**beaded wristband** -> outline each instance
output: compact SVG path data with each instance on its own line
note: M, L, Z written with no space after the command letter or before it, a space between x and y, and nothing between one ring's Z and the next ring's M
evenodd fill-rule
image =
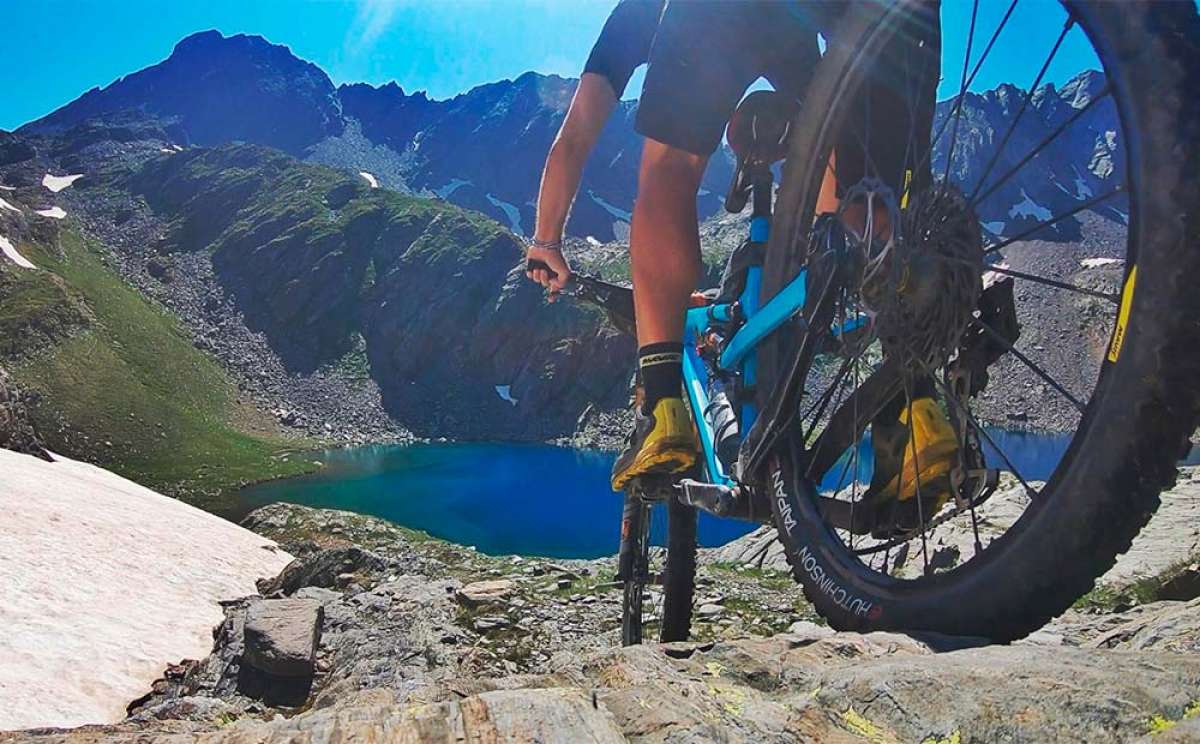
M530 242L533 247L545 250L550 250L562 252L562 240L547 241L535 239Z

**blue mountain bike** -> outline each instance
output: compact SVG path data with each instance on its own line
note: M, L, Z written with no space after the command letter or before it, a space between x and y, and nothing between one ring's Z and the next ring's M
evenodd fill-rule
M727 209L753 204L749 235L708 303L687 310L684 368L685 392L705 451L696 472L635 482L624 495L619 576L625 583L621 639L637 644L648 631L669 642L689 634L696 559L697 511L774 525L797 580L814 606L836 628L922 630L1011 640L1030 633L1088 591L1147 521L1200 419L1200 294L1191 287L1200 269L1200 96L1200 25L1193 2L1071 2L1038 5L1039 22L1056 30L1029 88L1001 100L983 100L971 85L1004 44L1034 54L1012 25L1018 2L950 5L905 0L853 4L834 33L798 113L756 94L744 100L728 135L739 162ZM924 499L918 474L915 498L883 504L865 500L860 455L885 414L909 421L919 388L942 406L957 436L949 500ZM1070 440L1051 472L1027 477L1002 445L994 425L1039 423ZM568 292L604 307L620 328L634 329L630 290L578 276ZM1104 73L1060 90L1043 84L1063 48L1090 50ZM840 207L826 215L815 209L828 171L835 177ZM923 111L930 79L954 86L954 95ZM1004 131L988 131L978 111L1002 107ZM780 190L773 199L772 162L786 155ZM1083 170L1071 162L1077 140L1092 148ZM651 545L656 514L665 515L665 545ZM905 131L900 151L880 133Z

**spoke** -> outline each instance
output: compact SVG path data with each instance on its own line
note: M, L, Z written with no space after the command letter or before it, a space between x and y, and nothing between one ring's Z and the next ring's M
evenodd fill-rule
M1027 366L1042 379L1073 404L1080 413L1085 413L1086 406L1064 388L1043 369L1021 352L1010 342L988 324L980 322L978 324L985 332Z
M1120 301L1120 295L1115 293L1108 293L1083 287L1065 282L1023 272L1004 267L989 266L987 270L1014 277L1081 294L1107 300L1117 305Z
M1042 66L1035 80L1028 90L1015 118L1008 128L984 170L976 185L975 190L967 202L972 202L980 187L987 179L1008 142L1014 133L1049 67L1074 23L1074 19L1068 19L1049 54Z
M847 358L842 364L835 376L833 381L814 405L802 417L801 421L808 420L811 416L811 423L808 430L804 432L803 440L806 446L818 423L835 393L843 388L845 380L851 364L852 358Z
M909 432L908 443L911 448L913 458L916 493L914 497L917 502L918 520L921 526L921 539L923 563L923 574L930 575L930 568L928 550L927 526L923 511L921 489L920 472L913 420L912 401L912 382L909 374L904 374L903 379L907 409L908 409L907 422ZM897 489L897 501L902 492L904 468L902 456L900 471L900 478Z
M973 69L968 79L966 88L969 89L979 71L990 52L1000 33L1006 25L1016 6L1018 0L1013 0L1006 13L987 44L983 53ZM923 166L932 158L933 150L950 124L951 119L963 105L965 94L958 96L950 113L944 121L931 141L929 150L918 166L918 169Z
M1116 293L1108 293L1053 279L1018 271L1004 266L988 265L985 270L1006 275L1085 295L1100 298L1118 304L1120 300L1120 295ZM952 256L932 255L931 257L937 260L971 266L976 266L977 262Z
M1031 498L1038 498L1040 493L1031 487L1005 453L995 442L965 405L955 397L945 384L933 374L924 363L918 360L918 363L926 373L931 377L947 399L954 403L978 434L982 436L998 454L1025 489Z
M981 194L978 193L983 184L981 180L977 186L976 193L968 199L968 206L973 207L993 193L1019 171L1022 167L1101 100L1107 98L1111 93L1111 87L1106 83L1101 92L1092 98L1089 102L1061 124L1057 129L1044 139L1013 167Z
M1060 221L1092 207L1101 202L1108 199L1124 190L1119 184L1109 191L1079 204L1071 209L1043 222L999 243L988 246L984 251L985 254L996 252L1035 233Z
M858 435L852 438L852 470L850 524L854 526L854 512L858 497L859 460L862 435L859 425L858 412L858 396L855 395L852 405L852 429ZM853 367L854 383L856 392L860 384L859 377L859 360L861 355L856 355ZM852 528L850 532L850 549L854 548L855 533ZM856 315L860 309L856 294L856 301L854 307Z
M973 5L967 46L963 62L958 100L962 101L965 95L967 87L967 72L973 45L978 9L978 0L974 0ZM951 137L947 155L943 181L947 181L952 163L954 151L957 139L957 135L963 106L955 106L954 123L951 132Z

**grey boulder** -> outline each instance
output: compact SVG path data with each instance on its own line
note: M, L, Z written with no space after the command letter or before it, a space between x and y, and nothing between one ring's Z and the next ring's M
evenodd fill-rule
M320 641L323 612L321 604L317 599L292 599L259 600L249 606L245 621L243 658L249 665L262 672L277 677L300 678L313 675L316 651Z

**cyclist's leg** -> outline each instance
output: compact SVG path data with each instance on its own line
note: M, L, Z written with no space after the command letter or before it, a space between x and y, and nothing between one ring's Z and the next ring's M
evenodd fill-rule
M837 172L839 187L844 190L868 175L878 177L901 198L907 187L915 191L927 187L932 182L930 158L924 157L929 147L940 65L940 0L925 0L920 4L921 12L907 15L905 28L900 29L875 61L868 80L856 98L846 129L842 132L837 145Z
M928 156L940 66L940 9L938 0L927 0L921 4L921 12L906 17L908 23L883 50L854 105L852 117L837 146L838 182L845 189L867 176L878 177L891 188L901 206L907 204L907 195L925 190L933 183L931 160ZM912 504L919 487L928 519L949 496L949 473L957 456L957 438L936 401L933 380L919 375L910 382L910 390L889 403L873 421L877 468L867 498L878 505L890 502L908 503L911 514L879 514L880 520L898 519L910 528L920 509ZM847 223L851 228L865 224L865 204L847 206ZM876 207L876 225L887 219L887 211ZM875 233L881 240L890 237L890 224ZM888 530L880 524L880 535Z
M753 43L760 3L670 3L664 10L653 44L637 118L637 130L646 137L631 230L631 258L639 341L639 365L646 398L636 415L633 436L613 468L612 487L619 490L633 478L653 472L678 472L694 464L699 448L682 398L681 359L685 307L700 275L699 235L695 200L707 160L719 144L727 121L744 91L759 74Z

